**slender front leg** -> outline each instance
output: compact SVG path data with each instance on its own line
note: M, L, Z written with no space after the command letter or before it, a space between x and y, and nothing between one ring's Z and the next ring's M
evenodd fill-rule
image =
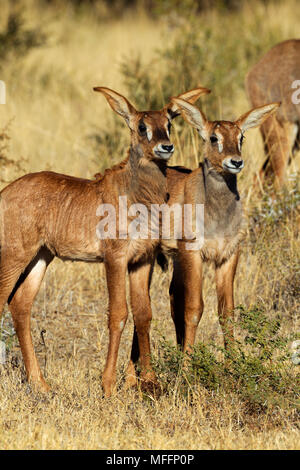
M130 288L131 304L134 321L134 334L130 361L127 370L126 387L132 386L136 384L135 364L140 359L142 387L147 389L149 385L157 384L157 380L153 369L151 363L150 336L149 334L152 315L149 291L153 267L153 263L150 262L142 265L134 265L129 267Z
M193 346L195 341L196 330L202 315L204 306L202 295L202 262L200 254L198 251L185 250L183 243L179 248L178 257L174 264L174 268L172 281L170 289L171 303L171 311L173 320L175 325L177 340L178 344L182 346L184 352L189 352Z
M223 332L225 349L228 349L228 347L234 338L234 330L233 326L234 312L234 294L233 287L235 274L239 256L239 251L232 255L229 259L220 266L216 266L216 270L215 274L218 304L218 311L219 319Z
M202 317L204 306L202 294L202 271L203 263L199 251L184 251L183 255L184 255L182 266L184 280L185 304L185 311L184 315L185 331L183 348L183 352L191 352L192 347L194 346L197 327Z
M105 262L106 274L109 297L109 318L108 322L109 330L109 344L107 358L102 380L104 392L106 397L110 396L116 381L116 365L121 335L127 320L128 314L126 299L126 282L125 284L127 265L127 260L123 258L119 258L115 255L107 258Z

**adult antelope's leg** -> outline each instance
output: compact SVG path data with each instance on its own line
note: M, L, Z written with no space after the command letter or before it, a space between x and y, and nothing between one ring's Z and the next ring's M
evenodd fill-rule
M185 250L182 244L179 249L178 257L174 265L173 277L170 289L171 301L171 311L173 320L175 325L177 340L178 344L182 346L184 352L188 352L194 344L197 327L201 318L203 312L202 283L202 262L199 251Z
M124 258L117 258L116 255L107 257L105 263L107 283L109 298L109 318L108 322L109 326L109 344L107 358L102 380L104 392L106 397L110 396L116 381L116 366L119 347L122 332L126 323L128 312L126 300L126 281L127 260Z
M20 277L9 299L9 307L12 314L13 320L23 356L27 377L29 382L33 383L36 387L42 391L47 391L49 388L43 377L35 354L31 336L30 323L31 308L35 297L39 289L47 267L54 257L46 248L42 248Z
M289 134L286 126L282 124L275 117L271 117L261 125L261 130L266 149L268 154L268 158L260 171L260 178L262 179L270 173L271 169L275 178L275 184L278 188L282 185L284 180L286 169L291 152L291 148Z
M157 382L155 374L151 365L150 344L150 339L149 334L152 315L149 291L150 287L151 279L153 268L152 262L139 266L129 266L131 306L134 320L134 331L131 358L127 370L126 387L132 386L136 384L135 364L140 357L142 387L146 387L150 383L154 384Z
M218 304L218 310L219 320L223 331L225 348L227 348L234 338L233 318L234 312L234 295L233 286L239 254L238 251L229 258L229 259L220 266L216 266L216 270L215 274Z

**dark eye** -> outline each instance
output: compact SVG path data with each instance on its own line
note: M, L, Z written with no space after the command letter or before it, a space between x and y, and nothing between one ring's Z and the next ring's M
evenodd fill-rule
M172 126L170 121L168 121L168 126L167 124L169 135L171 134L171 128Z
M245 138L244 135L241 135L240 140L240 146L242 146L242 144Z
M144 135L145 134L147 130L146 125L142 122L140 123L139 124L138 129L141 135Z
M210 137L210 142L213 144L217 142L218 140L217 136L213 135L211 136Z

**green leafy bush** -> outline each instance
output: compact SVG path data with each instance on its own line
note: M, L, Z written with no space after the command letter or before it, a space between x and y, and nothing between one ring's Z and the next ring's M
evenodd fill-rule
M261 228L266 229L267 226L273 226L285 221L288 218L297 216L298 207L300 206L300 193L298 175L296 174L290 176L292 183L290 188L283 187L280 191L278 190L275 195L267 191L262 196L259 207L257 206L254 208L251 214L252 221L252 225Z
M289 348L291 341L295 339L295 335L285 335L281 333L281 319L279 315L270 319L263 308L258 306L248 309L240 305L237 309L239 319L234 326L245 336L243 341L235 341L227 351L213 344L205 345L201 343L196 344L188 358L174 346L163 338L160 345L158 357L153 359L156 372L167 393L172 394L176 388L180 394L185 395L199 385L211 391L236 395L244 401L252 409L266 410L276 406L300 411L300 385L296 378L297 366L293 365ZM217 359L221 351L225 360Z

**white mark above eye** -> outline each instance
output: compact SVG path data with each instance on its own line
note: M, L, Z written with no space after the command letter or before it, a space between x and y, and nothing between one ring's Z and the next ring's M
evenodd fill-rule
M152 135L153 137L152 131L148 126L147 128L147 138L149 142L152 140Z
M169 131L170 127L169 128L170 124L170 121L169 121L165 128L166 130L166 132L169 139L170 137L170 129Z
M220 132L215 132L215 133L218 138L218 149L219 153L222 153L223 149L223 138L222 134L218 133Z

